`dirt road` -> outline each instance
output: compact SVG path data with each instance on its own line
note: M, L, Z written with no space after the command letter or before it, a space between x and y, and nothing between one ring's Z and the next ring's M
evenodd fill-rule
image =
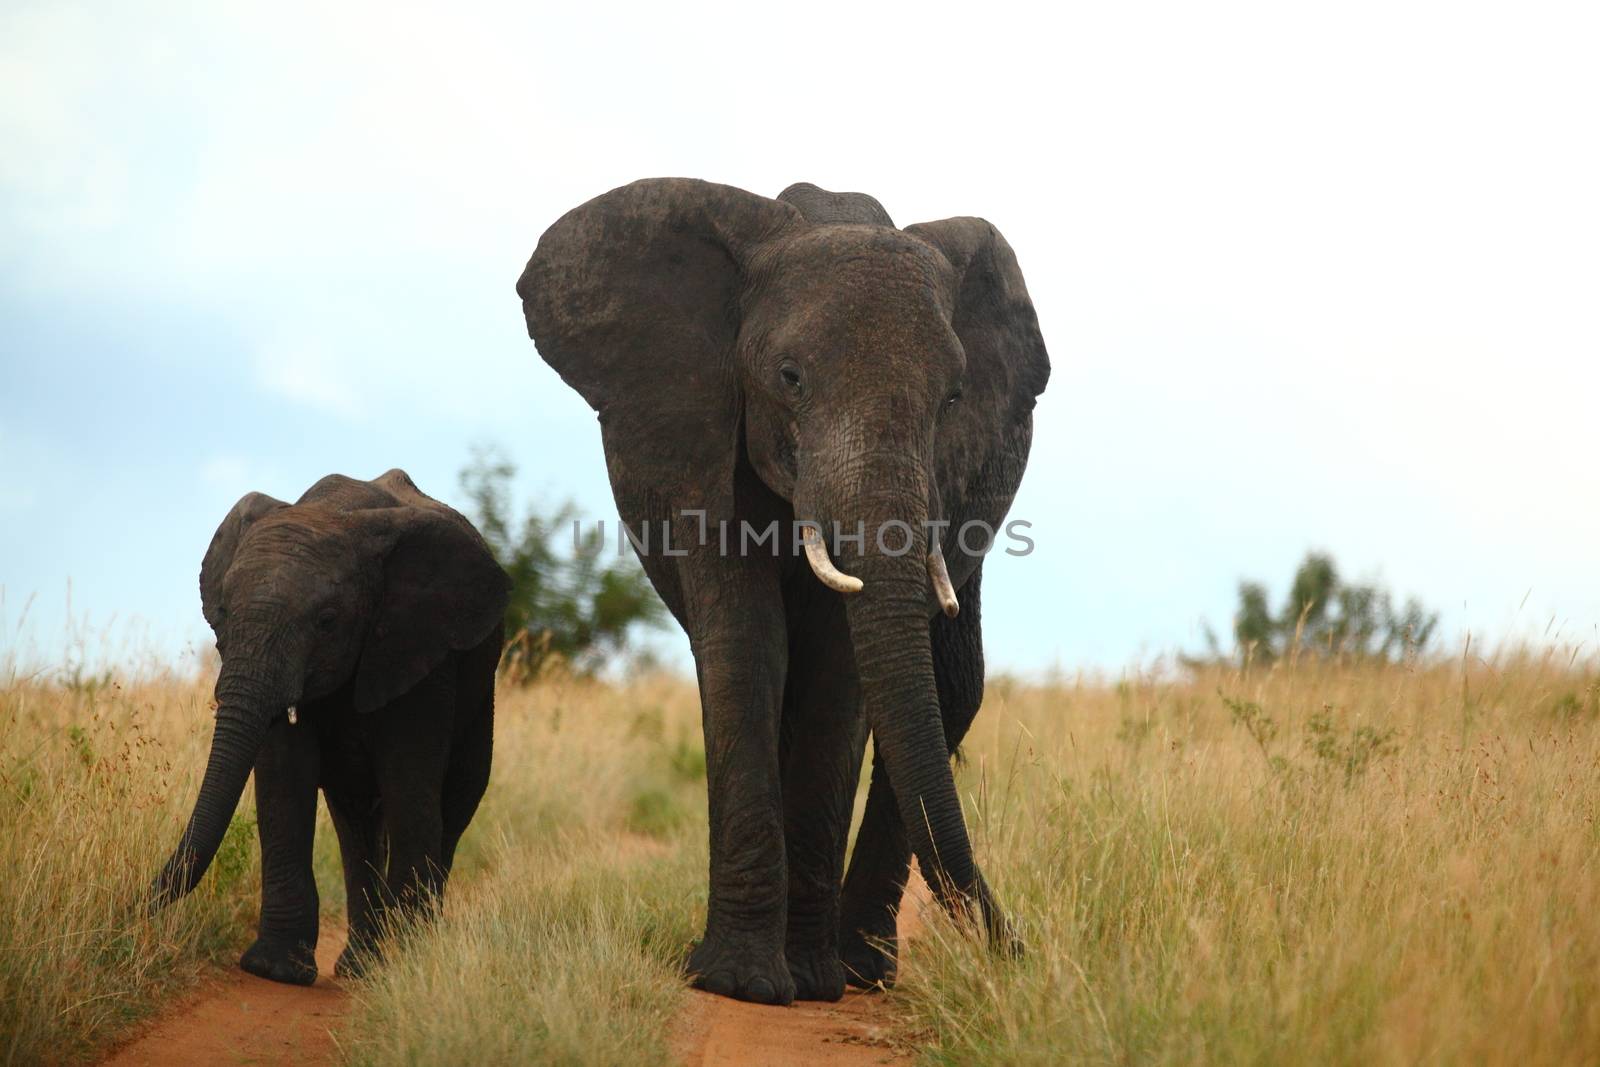
M223 971L188 1002L175 1008L105 1060L107 1067L186 1067L190 1065L292 1065L306 1067L337 1062L337 1047L330 1031L347 1011L348 995L331 976L335 960L346 942L342 926L325 927L319 939L317 961L321 976L311 988L281 984L254 977L234 968Z
M105 1067L177 1067L243 1064L306 1067L338 1063L338 1046L331 1032L348 1011L348 994L331 975L335 958L345 942L342 928L324 929L317 954L321 976L312 988L271 983L232 968L221 972L196 995L157 1020L110 1056ZM838 1004L802 1003L784 1009L747 1004L693 991L674 1035L673 1050L685 1067L876 1067L909 1065L910 1058L897 1054L887 1038L892 1020L889 997L851 992ZM902 942L915 935L920 926L918 912L927 905L927 889L917 879L908 893L899 931Z
M849 991L838 1004L803 1002L784 1008L743 1003L692 990L686 1013L675 1034L674 1049L684 1067L878 1067L909 1067L911 1057L897 1053L888 1039L894 1017L888 996ZM920 878L914 878L905 898L897 932L902 943L918 934L921 908L928 906L929 892Z

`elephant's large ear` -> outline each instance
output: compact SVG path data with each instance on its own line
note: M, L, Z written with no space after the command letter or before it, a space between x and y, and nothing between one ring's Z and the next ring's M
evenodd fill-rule
M501 624L510 594L510 580L492 556L480 535L464 518L440 505L374 509L353 513L352 520L364 525L385 562L376 616L372 619L355 676L353 702L357 711L370 713L413 687L452 651L474 648Z
M251 525L266 514L289 505L284 502L261 493L251 492L242 497L234 506L216 530L203 559L199 580L203 615L215 633L219 631L221 620L220 611L223 579L231 565L239 543Z
M893 228L894 222L880 202L869 194L857 192L836 192L820 188L812 183L803 182L790 185L780 193L778 199L795 205L809 222L816 224L845 223L879 225Z
M1015 255L1006 240L992 224L980 218L960 217L908 226L906 231L936 246L955 267L959 280L952 325L968 357L964 407L980 408L996 405L1005 424L1030 411L1049 380L1050 364L1037 318Z
M570 211L545 232L518 283L528 329L543 359L599 413L613 486L617 494L669 494L674 501L724 514L729 510L739 429L740 404L734 356L747 263L759 244L804 221L793 206L730 187L693 179L644 179L605 194Z

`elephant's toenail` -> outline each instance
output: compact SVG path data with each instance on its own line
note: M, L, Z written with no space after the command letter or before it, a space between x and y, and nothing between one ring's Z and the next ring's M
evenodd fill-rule
M701 984L703 989L714 994L725 996L731 996L735 992L736 984L733 975L726 971L719 971L702 977Z

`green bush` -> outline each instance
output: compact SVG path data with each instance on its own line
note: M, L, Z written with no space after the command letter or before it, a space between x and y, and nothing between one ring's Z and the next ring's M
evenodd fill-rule
M1257 581L1240 581L1233 631L1236 658L1242 663L1270 663L1299 654L1388 662L1425 652L1438 626L1438 613L1426 611L1416 599L1408 599L1398 607L1389 591L1373 583L1344 582L1331 555L1311 551L1296 570L1285 602L1275 613L1271 607L1266 587ZM1192 665L1222 662L1229 658L1209 627L1206 632L1208 655L1190 659Z
M629 639L638 626L660 626L667 612L633 556L604 557L610 545L597 525L576 531L576 509L569 501L546 513L530 507L519 523L513 518L509 487L516 469L495 447L480 447L460 475L460 486L470 502L470 515L514 585L505 618L508 674L515 680L529 681L557 664L577 674L593 674L628 651Z

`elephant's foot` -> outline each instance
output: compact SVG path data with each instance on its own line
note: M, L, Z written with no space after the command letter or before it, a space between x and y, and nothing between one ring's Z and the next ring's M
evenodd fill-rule
M790 945L784 950L789 972L795 983L795 1000L836 1001L842 998L846 983L845 970L833 945L811 949Z
M382 960L381 947L377 943L362 940L352 937L335 963L335 975L342 978L358 979L363 977Z
M695 987L719 995L741 1000L767 1004L787 1005L796 998L796 982L789 969L782 950L761 950L753 940L719 937L708 931L706 937L692 951L685 969Z
M262 978L282 983L309 986L315 982L318 972L314 957L314 943L296 939L276 939L262 935L245 951L239 962L240 967L247 972Z
M887 926L887 932L871 932L859 928L849 929L842 934L839 955L846 982L853 987L867 989L887 989L894 985L897 968L897 938L892 920Z

